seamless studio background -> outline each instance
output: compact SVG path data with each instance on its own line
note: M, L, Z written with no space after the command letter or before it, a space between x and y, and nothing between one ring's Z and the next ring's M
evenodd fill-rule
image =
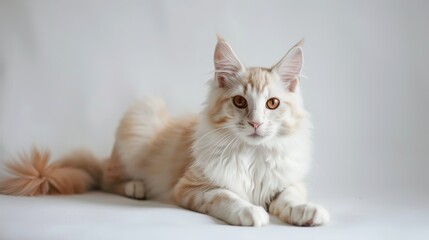
M427 202L429 196L428 171L429 74L427 63L429 51L428 2L422 1L179 1L0 1L0 160L9 159L34 144L51 147L54 158L76 148L87 147L100 156L109 156L114 139L114 132L121 115L134 100L146 95L158 95L165 99L171 113L176 116L198 112L205 98L207 80L213 76L212 56L218 32L228 41L246 66L272 66L299 40L305 36L305 61L302 88L306 105L312 115L314 126L314 163L309 177L310 197L328 203L333 208L344 199L373 202L385 200L412 205Z

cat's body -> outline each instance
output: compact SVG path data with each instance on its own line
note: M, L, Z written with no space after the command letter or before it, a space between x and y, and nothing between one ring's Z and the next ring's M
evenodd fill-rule
M91 155L79 153L73 161L73 156L47 167L47 157L35 150L26 165L9 165L13 172L20 177L1 183L0 189L3 193L21 195L82 192L98 186L105 191L140 199L150 199L172 203L219 218L231 224L261 226L268 223L268 212L291 224L311 226L325 224L330 216L322 207L307 202L303 181L309 167L311 156L310 123L302 102L298 81L302 66L302 48L298 43L274 68L244 68L229 46L223 39L219 39L215 53L216 74L210 86L209 94L203 110L198 116L188 116L184 118L173 118L168 115L162 101L155 98L147 99L132 106L123 118L117 131L115 144L110 158L100 167ZM34 177L23 180L22 176L33 175ZM63 180L58 178L61 171Z

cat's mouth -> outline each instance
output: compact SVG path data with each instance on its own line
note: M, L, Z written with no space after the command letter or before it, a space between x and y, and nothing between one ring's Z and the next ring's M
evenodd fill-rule
M255 132L249 135L248 136L252 138L257 138L255 139L259 138L263 138L263 136Z
M267 137L258 133L254 132L255 133L249 134L247 135L245 139L246 142L252 145L257 145L263 142L266 138L264 137Z

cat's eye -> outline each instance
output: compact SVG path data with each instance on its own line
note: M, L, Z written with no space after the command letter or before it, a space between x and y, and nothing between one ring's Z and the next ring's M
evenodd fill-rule
M273 110L277 108L279 106L280 102L278 98L271 98L267 100L266 105L267 108Z
M233 104L238 108L246 108L247 106L247 102L245 98L243 96L237 95L238 96L233 97Z

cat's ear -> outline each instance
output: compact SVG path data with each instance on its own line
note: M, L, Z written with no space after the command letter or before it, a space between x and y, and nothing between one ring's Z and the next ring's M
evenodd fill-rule
M286 85L289 91L294 92L296 89L303 65L303 51L302 47L305 39L302 39L293 47L287 53L272 69L274 71L278 74L280 78Z
M215 74L215 78L219 86L219 87L223 87L227 86L229 82L232 78L236 77L238 73L245 70L244 66L242 65L240 61L237 57L229 44L219 35L217 35L218 41L215 50L214 56Z

